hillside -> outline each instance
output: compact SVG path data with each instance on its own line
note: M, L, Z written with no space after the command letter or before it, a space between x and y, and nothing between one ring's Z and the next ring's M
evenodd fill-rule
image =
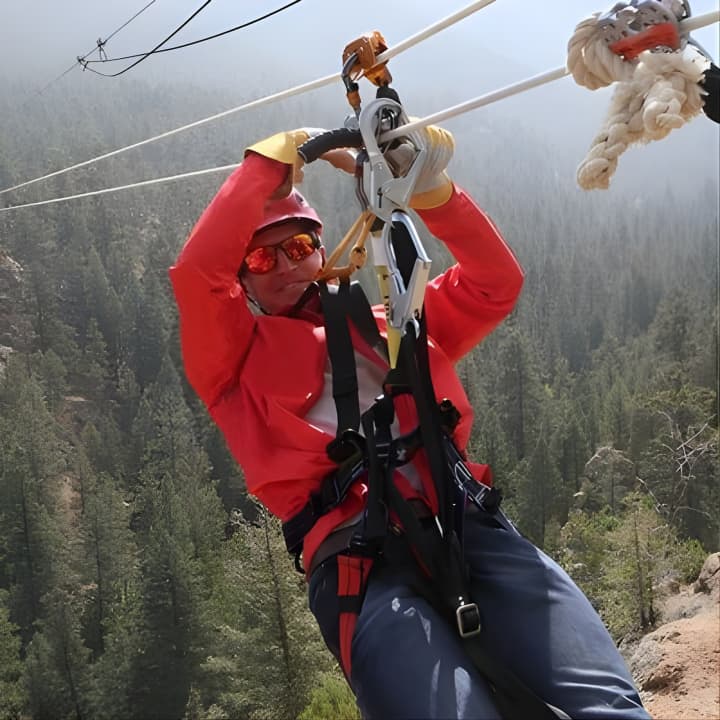
M655 720L717 720L720 715L720 555L716 553L708 557L698 580L692 585L684 587L666 599L663 606L664 623L631 647L624 648L625 654L641 691L644 703Z
M195 179L0 214L0 658L0 717L73 718L131 717L240 718L298 718L313 693L342 684L307 609L305 589L284 548L277 522L257 507L245 491L243 475L184 377L176 310L167 272L197 218L222 181L218 174ZM559 560L591 599L616 639L645 636L632 663L649 703L699 703L687 712L714 712L700 692L712 691L712 647L695 657L713 630L705 613L689 614L705 595L683 588L718 547L718 223L716 163L696 151L716 141L700 120L664 144L629 155L609 193L584 194L574 185L575 141L559 142L558 127L535 126L529 113L504 116L484 116L482 130L468 116L454 125L458 150L449 171L491 215L526 271L522 298L508 319L456 365L475 413L469 455L491 465L508 513L527 537ZM10 92L0 98L0 179L5 187L233 105L222 94L186 86L128 84L64 96L51 88L41 110L20 111ZM180 141L155 145L3 198L2 205L66 194L236 162L248 143L283 127L334 125L346 110L341 92L303 99L190 133ZM324 240L331 250L357 213L352 182L339 182L331 168L310 166L302 189L326 220ZM454 262L445 245L428 236L434 276ZM223 528L238 506L248 519L226 540ZM671 586L676 600L668 605L662 592ZM361 280L375 293L367 267ZM658 705L661 715L678 708Z

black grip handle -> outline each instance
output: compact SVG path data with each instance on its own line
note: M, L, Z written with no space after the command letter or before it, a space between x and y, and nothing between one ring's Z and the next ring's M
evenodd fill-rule
M298 148L298 153L303 159L307 163L315 161L325 153L331 150L343 148L359 148L363 147L362 136L360 130L343 128L327 131L309 139Z

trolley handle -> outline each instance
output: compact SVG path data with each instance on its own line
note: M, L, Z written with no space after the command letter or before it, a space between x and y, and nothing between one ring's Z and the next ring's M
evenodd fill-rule
M322 133L309 139L298 148L298 153L307 164L315 161L328 151L343 148L362 148L364 145L361 133L359 129L339 128L340 129L330 130Z

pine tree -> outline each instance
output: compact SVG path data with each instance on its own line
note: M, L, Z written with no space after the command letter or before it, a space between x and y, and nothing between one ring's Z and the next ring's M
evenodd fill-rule
M251 720L295 720L306 706L312 690L322 682L322 675L334 665L333 658L322 641L316 624L308 609L305 584L295 570L285 548L278 522L263 509L258 508L258 520L254 523L244 522L226 548L226 599L213 605L217 608L226 607L223 624L218 624L213 650L202 665L197 689L208 720L212 717L242 717Z
M76 593L56 587L43 597L42 621L38 622L38 630L28 647L26 680L29 690L29 703L32 717L38 720L53 720L57 718L72 718L76 720L90 720L86 710L87 674L89 651L82 642L80 618L82 598Z
M10 622L8 610L6 606L6 593L0 591L0 720L19 720L22 716L27 701L25 688L22 683L23 665L20 655L21 643L17 626Z
M179 378L166 358L155 382L146 389L133 429L142 449L142 464L138 479L140 488L134 502L135 517L133 523L144 550L140 567L142 604L141 617L142 631L150 641L136 668L131 694L132 706L143 716L171 715L181 717L189 695L197 664L205 657L210 629L203 610L219 573L218 549L222 531L223 515L219 500L209 480L208 462L195 437L192 419L183 399Z
M45 404L40 386L19 362L12 361L0 390L0 456L2 460L0 467L0 539L5 543L1 553L0 576L10 588L10 604L12 617L20 627L25 640L29 639L34 621L40 614L40 599L52 584L52 556L55 550L53 540L47 535L52 529L56 500L51 491L52 483L66 465L67 446L57 436L55 423Z

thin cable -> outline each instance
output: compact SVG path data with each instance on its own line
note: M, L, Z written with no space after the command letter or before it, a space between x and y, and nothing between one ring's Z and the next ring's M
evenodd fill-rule
M565 67L559 67L517 83L435 113L424 118L410 122L397 129L386 132L378 140L383 143L390 141L431 124L436 124L463 113L551 82L570 74L569 70ZM689 32L720 21L720 9L682 22L683 29Z
M26 103L37 95L41 95L50 87L78 66L82 64L81 60L85 60L87 56L96 51L141 14L158 0L150 0L142 9L135 13L132 17L117 28L104 40L98 41L94 47L84 55L78 57L74 63L63 72L44 86L41 90L37 91L32 97L25 101ZM21 106L24 107L25 103Z
M537 75L525 80L478 97L417 120L405 124L400 127L385 133L378 139L382 144L396 138L402 137L415 130L426 127L428 125L435 124L477 108L526 91L559 79L570 73L565 67L560 67L553 70Z
M156 54L172 51L188 47L212 40L250 26L281 12L302 1L303 0L295 0L283 6L254 19L229 29L200 39L177 45L166 48L161 48L155 51ZM132 59L139 57L145 53L139 53L120 57L86 61L88 64L105 63Z
M134 188L142 187L214 173L231 170L238 167L241 163L236 163L228 165L205 169L169 176L98 190L86 192L63 197L0 208L0 213L12 210L39 206L58 203L83 198L111 193Z
M121 75L135 67L153 54L179 32L212 2L212 0L205 0L205 2L196 10L178 27L163 40L159 43L150 51L144 54L138 59L122 70L115 73L103 73L89 68L87 63L82 63L84 70L89 70L94 73L105 77L109 77L113 78Z
M540 86L567 76L569 72L564 66L554 69L446 109L404 125L400 128L385 133L379 140L383 143L429 125L437 123L475 109ZM113 192L126 189L177 180L190 177L229 170L238 167L241 163L237 163L152 180L70 196L0 208L0 213L11 210L32 207ZM696 29L720 22L720 11L715 11L694 19Z
M1 195L91 164L159 140L222 118L239 111L254 108L328 85L341 79L340 73L335 73L318 79L238 106L147 139L118 149L22 183L0 190ZM379 63L411 47L437 32L475 12L491 4L494 0L477 0L468 6L428 27L378 56Z
M146 10L158 0L150 0L142 9L137 12L133 16L114 31L98 44L105 44Z

